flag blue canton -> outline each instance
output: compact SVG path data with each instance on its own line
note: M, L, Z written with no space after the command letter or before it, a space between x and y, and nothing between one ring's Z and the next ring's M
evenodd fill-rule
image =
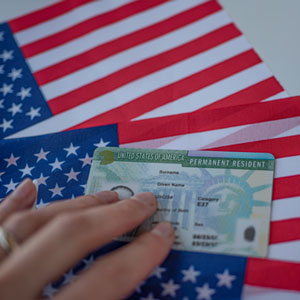
M41 136L6 140L0 141L0 199L2 199L13 190L24 178L29 177L37 180L38 188L38 206L41 206L50 201L75 197L83 194L87 180L94 150L98 147L109 146L118 146L118 134L116 125L105 126L64 132Z
M130 299L134 300L175 299L190 300L194 299L205 300L220 300L228 299L233 300L240 299L241 297L247 258L243 257L202 253L182 251L175 251L174 249L162 265L157 268L152 272L147 280L138 287Z
M1 139L52 116L52 114L34 78L28 66L20 49L16 43L8 24L0 24L0 139Z
M134 292L128 299L131 300L166 300L170 299L191 300L236 300L241 299L247 259L246 257L214 254L197 252L181 251L172 250L167 259L151 273L147 279L138 286ZM126 243L118 242L114 242L104 248L93 252L56 282L48 285L44 291L44 295L50 298L66 285L71 283L84 270L90 267L97 258L124 245ZM143 262L136 262L142 265Z

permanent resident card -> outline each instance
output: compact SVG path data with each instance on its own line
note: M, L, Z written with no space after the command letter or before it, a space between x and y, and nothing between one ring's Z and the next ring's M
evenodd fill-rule
M113 190L118 192L120 200L130 197L137 193L144 192L153 192L158 202L158 209L154 216L132 231L120 237L119 240L130 241L163 220L170 221L174 228L176 237L173 248L179 250L200 251L261 257L266 257L268 248L274 163L274 155L263 153L246 153L230 152L133 149L107 147L96 149L94 155L86 190L86 194L94 193L103 190Z

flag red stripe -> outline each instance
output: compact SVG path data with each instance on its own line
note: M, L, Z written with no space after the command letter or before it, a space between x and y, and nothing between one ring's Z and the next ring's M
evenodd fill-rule
M300 240L300 218L293 218L295 219L291 219L276 221L271 222L270 238L269 243L269 244L273 244L287 242L291 241Z
M276 157L274 158L279 158L291 156L300 155L300 135L294 135L296 136L291 136L266 140L243 143L225 146L212 148L208 149L209 150L219 151L248 152L256 152L271 153Z
M286 198L298 196L300 196L300 175L293 175L295 176L290 176L278 178L274 179L273 196L272 195L273 200L281 199Z
M200 109L203 110L221 108L229 106L236 105L252 103L259 102L272 96L283 91L282 87L276 79L273 76L260 82L240 91L228 96Z
M120 52L128 49L168 33L220 10L222 9L216 1L210 1L176 15L165 20L121 37L98 46L88 51L65 60L59 63L34 73L36 79L40 86L42 85L81 69L93 64ZM147 3L152 3L152 1L147 1Z
M272 77L246 88L227 97L215 102L217 106L220 101L220 108L223 106L229 106L233 103L233 105L253 103L258 102L271 96L276 94L282 90L282 88L275 78ZM131 102L127 103L105 113L99 115L86 121L81 123L76 126L72 127L72 129L84 128L88 127L97 126L113 123L118 119L118 122L123 122L137 117L149 111L147 106L139 106L133 99L134 104ZM197 111L206 109L207 107L214 108L214 106L209 105ZM242 103L238 103L239 100Z
M298 101L300 97L294 97L292 98L253 104L238 105L219 109L202 110L195 112L150 119L141 120L129 122L124 122L119 124L119 142L122 144L174 136L191 133L200 132L230 127L242 125L253 124L260 122L296 117L300 115L300 107ZM183 127L178 127L179 123Z
M51 49L66 43L82 36L92 31L129 17L133 15L154 7L163 3L168 0L154 0L150 1L144 0L139 1L134 1L121 7L115 9L105 13L96 16L59 32L23 46L21 48L25 57L28 58L40 53Z
M64 14L71 10L84 4L94 0L70 0L68 1L63 1L25 15L14 19L8 22L13 32L16 33L22 30L27 29L33 26Z
M286 262L266 259L252 258L248 258L247 263L245 277L244 282L249 285L281 289L290 290L295 290L300 291L300 264L298 263Z
M47 102L53 114L57 114L83 103L112 91L133 81L174 64L189 57L200 53L214 46L218 43L224 42L224 39L232 39L241 33L232 25L216 32L195 40L171 50L147 59L120 70L84 86L70 92L52 99ZM198 73L201 78L201 84L197 83L194 78L192 85L182 87L186 90L198 89L220 79L231 75L256 63L260 62L254 51L238 56L234 59L230 59ZM157 106L162 104L158 102L157 96L155 96ZM142 99L136 100L141 104ZM166 93L163 94L167 102ZM178 84L174 83L172 89ZM170 88L169 84L164 90ZM161 93L162 89L158 89L159 93ZM179 93L173 93L173 97ZM147 104L148 100L142 102ZM137 106L133 111L137 111ZM186 84L189 79L184 81ZM241 61L240 63L235 61Z

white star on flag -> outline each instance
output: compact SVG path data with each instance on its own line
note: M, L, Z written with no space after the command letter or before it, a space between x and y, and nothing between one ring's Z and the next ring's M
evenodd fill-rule
M49 151L45 152L42 147L40 151L40 152L36 154L33 154L38 157L37 162L38 162L43 159L47 161L46 155L51 152Z
M15 190L15 189L18 184L19 183L15 182L11 179L9 184L3 185L4 186L7 188L7 193L11 191Z
M2 181L1 176L6 173L4 172L0 172L0 181Z
M21 97L21 100L23 100L27 97L31 97L32 96L30 92L31 91L31 87L26 88L22 87L21 86L21 90L17 93L18 94L16 95Z
M159 279L163 278L162 277L162 275L161 274L166 271L166 268L158 267L154 269L149 276L150 277L155 276Z
M0 92L2 92L3 96L5 96L10 93L13 93L12 87L13 89L13 84L9 84L3 83L1 89L0 87Z
M32 120L36 117L40 117L41 115L39 112L41 108L42 107L38 107L34 109L33 107L30 107L30 111L25 114L28 116L30 116L31 121Z
M69 147L68 148L64 148L65 151L67 151L67 155L66 155L67 157L72 154L77 155L77 152L76 152L78 148L79 150L80 146L75 146L71 143Z
M8 77L11 77L12 81L14 81L19 78L22 78L22 73L21 75L22 70L21 68L19 69L12 68L11 72L8 75Z
M18 105L14 103L12 103L12 105L7 111L12 113L12 117L13 116L17 113L19 113L17 112L21 113L23 112L21 108L22 104L23 103L18 104Z
M70 182L68 181L73 180L78 181L78 177L77 179L78 174L80 174L80 172L75 172L72 167L69 173L64 173L68 178L67 182Z
M73 270L71 269L70 271L64 274L64 278L63 285L69 284L76 279L77 276L75 275Z
M36 208L39 209L48 205L50 203L44 202L41 198L40 201L37 205L36 203Z
M29 167L27 163L25 167L25 168L19 170L22 172L22 176L20 177L24 177L26 175L32 176L31 171L31 170L35 168L33 167Z
M49 163L50 166L51 164L52 168L51 172L52 172L56 169L62 170L61 165L66 161L60 161L56 158L54 162L53 163Z
M109 142L103 142L105 141L101 138L99 142L100 143L93 144L97 147L105 147L111 142L107 141Z
M46 181L49 177L50 176L45 176L41 173L40 177L36 179L37 184L38 186L44 184L42 185L47 185L46 182Z
M0 108L4 108L3 102L4 104L4 99L1 99L0 102Z
M12 60L13 58L13 50L7 51L9 50L2 50L4 51L0 54L0 58L2 58L3 62L6 62L8 60Z
M3 70L4 66L5 65L0 65L0 74L4 74L4 68Z
M217 284L218 287L225 286L229 289L233 288L232 287L232 280L233 282L236 278L236 276L234 275L230 275L230 274L228 269L225 269L223 273L217 273L216 276L218 279L219 280Z
M84 270L88 269L92 264L94 261L94 256L92 255L91 254L90 258L86 259L83 259L83 261L85 265L83 269Z
M83 162L82 167L84 167L86 165L91 165L92 161L92 157L89 157L88 153L86 153L86 156L84 158L80 159L79 160Z
M0 33L0 41L4 41L4 33L2 30Z
M20 157L14 157L13 152L10 157L6 159L3 159L8 163L6 167L7 168L12 165L18 166L17 165L17 163L16 163L19 158L20 160Z
M56 183L55 187L52 189L48 189L52 192L52 196L50 197L53 197L57 195L61 196L61 197L63 196L61 192L64 188L65 190L65 187L58 187L60 186Z
M7 129L13 129L13 126L10 124L13 122L13 118L12 120L7 120L6 121L5 117L0 125L0 126L3 130L4 133Z
M140 300L158 300L156 297L155 299L153 293L151 293L146 296L148 297L141 297Z
M175 284L173 279L172 281L172 279L167 282L169 283L161 283L162 289L163 287L162 296L166 296L169 295L173 297L177 296L176 295L176 289L177 291L180 287L180 285L179 284Z
M196 287L196 292L198 293L197 298L197 299L202 300L202 299L207 300L211 300L211 297L214 293L215 295L215 289L210 289L208 283L206 283L201 287Z
M55 288L50 284L46 286L43 291L43 296L47 297L48 298L52 298L54 295L58 290Z
M182 272L184 276L182 280L184 281L182 282L192 281L190 282L196 283L196 277L200 275L202 273L200 272L195 270L194 267L195 266L190 266L189 269L180 271Z

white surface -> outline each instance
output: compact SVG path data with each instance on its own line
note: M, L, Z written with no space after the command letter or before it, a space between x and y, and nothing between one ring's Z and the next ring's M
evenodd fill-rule
M248 39L260 56L266 63L277 78L290 95L300 95L300 36L299 32L300 26L300 19L299 15L300 9L300 0L219 0L238 26L245 34ZM0 0L0 21L4 21L29 12L58 1L59 0ZM185 0L176 0L179 1L187 1Z
M53 3L59 2L59 0L0 0L0 22L3 22L22 15L33 11L37 9L42 8Z
M220 2L241 30L245 33L246 37L280 82L287 91L289 95L300 95L300 36L299 32L300 26L300 0L218 0Z

